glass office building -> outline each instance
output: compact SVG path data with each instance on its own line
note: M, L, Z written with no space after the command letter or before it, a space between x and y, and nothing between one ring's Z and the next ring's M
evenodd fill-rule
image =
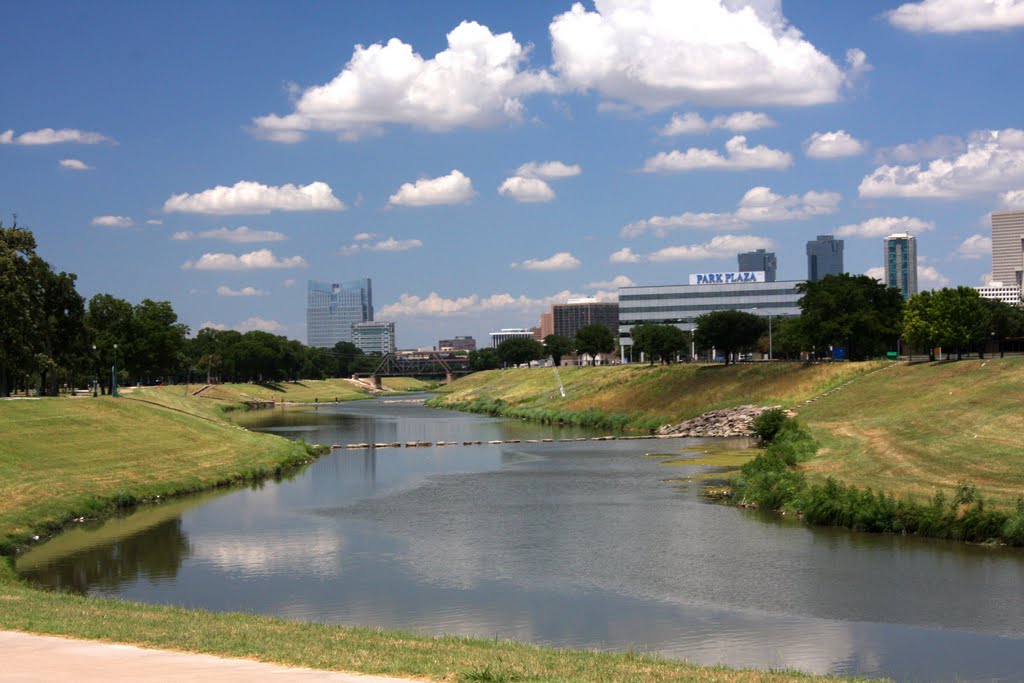
M552 318L553 334L569 339L573 339L580 328L597 324L605 326L612 332L613 336L617 333L619 321L619 304L615 302L599 302L591 298L571 299L565 304L555 304L552 308Z
M330 348L340 341L353 342L352 325L373 320L372 289L370 277L341 283L330 283L308 280L306 317L307 327L307 345L312 347Z
M897 289L902 293L905 301L918 292L917 271L916 238L906 233L892 234L884 239L884 281L887 287Z
M361 350L368 355L385 355L395 352L396 347L395 338L395 322L368 321L352 324L353 343Z
M844 272L843 255L844 241L835 239L833 235L818 235L816 239L807 242L806 246L808 281L815 282L820 280L827 275L838 275Z
M742 272L764 272L765 275L764 280L768 282L773 282L776 280L777 266L777 258L775 252L767 252L763 249L759 249L755 251L738 254L737 258L738 262L738 270Z

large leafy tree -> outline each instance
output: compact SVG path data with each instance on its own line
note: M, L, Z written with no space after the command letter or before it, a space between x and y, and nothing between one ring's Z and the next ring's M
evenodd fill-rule
M744 311L722 310L707 313L697 317L694 338L697 345L704 349L715 349L722 352L726 364L730 363L730 357L736 352L753 348L767 327L767 321L753 314Z
M799 317L788 317L776 321L773 328L771 342L773 357L778 358L797 359L808 346L803 335L802 323ZM763 336L759 343L766 348Z
M481 348L469 352L467 357L470 370L473 372L496 369L500 367L501 361L497 351L492 348Z
M643 323L632 328L630 334L634 347L634 353L641 352L645 355L651 364L659 360L663 363L670 364L678 356L684 354L689 350L690 340L690 334L673 325L650 323Z
M135 377L148 380L175 373L180 367L180 355L184 350L188 329L186 325L177 322L177 316L169 302L145 299L134 307L132 314L132 328L131 349L127 366Z
M1024 312L1019 307L1013 306L1001 301L990 299L983 299L982 303L987 308L990 322L990 337L998 343L1001 355L1004 340L1010 337L1024 337Z
M104 391L110 384L109 370L113 364L115 345L120 363L123 367L132 350L129 340L134 340L133 327L134 310L131 303L108 294L96 294L89 300L86 315L86 325L92 338L91 369Z
M29 277L30 259L35 255L36 243L31 231L17 227L16 219L11 227L5 227L0 222L0 397L9 395L13 376L28 366L35 352L34 343L36 336L36 320L33 315L34 297Z
M37 344L38 348L36 369L40 372L40 384L49 395L58 394L58 372L70 373L87 370L88 359L85 320L85 302L75 289L76 276L64 272L56 273L41 258L33 257L34 280L37 290Z
M575 337L575 345L577 352L591 357L591 365L593 365L598 354L615 352L616 342L613 332L606 325L595 324L582 327L577 330Z
M831 346L845 346L848 359L862 359L882 353L894 345L901 331L903 300L901 293L868 276L845 274L829 275L816 282L800 283L797 288L804 294L800 301L803 336L820 354Z
M512 338L501 342L497 348L497 353L501 361L506 365L516 366L546 357L543 344L531 338Z
M990 336L990 310L983 304L977 289L962 286L954 288L944 288L934 294L932 306L936 339L941 346L956 350L958 360L962 358L963 352L973 347L981 348L981 344Z
M938 342L938 338L935 321L935 299L930 291L924 291L912 296L904 305L902 321L902 338L908 343L911 350L926 350L930 360L934 360L934 350Z
M563 336L551 334L545 337L543 342L546 354L550 356L555 366L561 366L562 357L573 353L575 349L573 344L573 340Z

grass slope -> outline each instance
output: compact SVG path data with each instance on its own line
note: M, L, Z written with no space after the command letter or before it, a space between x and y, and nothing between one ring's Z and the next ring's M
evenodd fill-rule
M230 384L212 385L201 394L205 397L235 402L240 402L254 399L279 402L324 402L345 401L369 398L371 394L361 387L345 379L339 378L322 380L304 380L297 382L283 382L271 384ZM433 383L410 377L384 378L385 391L400 392L424 391L433 388ZM191 391L198 390L202 385L191 385Z
M959 481L971 481L988 501L1007 508L1024 494L1024 358L991 359L899 365L873 374L800 410L800 416L822 448L804 467L810 478L820 480L828 476L862 487L925 498L942 488L948 495Z
M507 404L506 414L537 409L567 416L585 411L624 416L629 428L645 428L693 417L709 410L743 404L780 405L789 406L879 367L879 363L839 364L778 364L705 365L689 364L666 366L634 365L560 368L559 373L567 394L564 399L559 394L557 380L551 368L497 370L472 374L443 389L444 395L435 400L434 405L457 407L479 399L501 400Z
M52 398L36 400L0 401L0 531L0 551L37 534L44 535L78 516L97 516L113 506L130 504L134 500L192 491L231 481L259 476L309 459L305 446L269 435L249 432L225 421L220 403L185 396L183 387L163 390L139 390L121 398Z

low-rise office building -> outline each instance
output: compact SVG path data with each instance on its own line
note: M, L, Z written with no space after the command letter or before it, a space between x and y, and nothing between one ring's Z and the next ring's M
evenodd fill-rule
M720 310L740 310L764 317L774 318L800 315L799 301L802 295L796 287L804 281L785 281L765 282L764 272L738 272L734 273L703 273L690 276L690 285L636 286L619 288L619 338L623 360L628 354L627 347L632 346L630 331L634 326L644 323L671 324L685 331L693 331L694 320L701 315Z
M580 328L592 325L602 325L608 328L613 335L617 333L619 317L619 302L600 302L593 298L569 299L566 304L553 304L552 309L552 318L553 334L567 338L572 340Z
M528 329L526 328L503 328L499 331L489 333L492 348L496 348L504 341L508 339L520 338L535 339L539 329L535 328Z
M443 339L438 341L438 351L443 352L471 351L476 349L476 340L471 336L457 336L452 339Z
M998 300L1011 305L1018 306L1022 306L1022 287L1014 285L1006 285L1002 282L998 281L991 281L987 285L975 287L982 298Z
M395 322L369 321L352 324L352 339L355 346L367 354L383 356L394 352L396 347L395 340Z

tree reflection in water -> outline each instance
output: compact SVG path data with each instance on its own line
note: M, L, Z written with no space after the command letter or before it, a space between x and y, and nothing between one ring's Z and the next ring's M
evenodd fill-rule
M34 568L24 573L26 579L49 589L69 591L86 595L90 589L99 591L114 590L143 578L158 585L162 580L175 578L181 566L191 553L190 544L182 529L181 517L174 517L138 533L101 546L84 549L61 561Z

